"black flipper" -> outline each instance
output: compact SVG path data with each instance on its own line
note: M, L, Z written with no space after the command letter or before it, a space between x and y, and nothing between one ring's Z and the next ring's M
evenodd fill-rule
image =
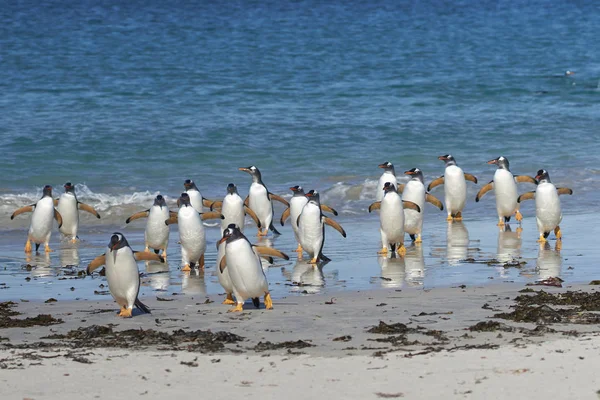
M281 233L277 231L278 230L274 227L272 221L269 227L269 228L274 234L281 235Z
M140 300L136 298L134 305L141 311L148 314L151 314L151 312L149 308L140 301Z
M260 300L257 296L256 298L252 298L253 305L258 309L260 306Z
M416 235L412 234L409 234L410 237L413 242L416 240Z

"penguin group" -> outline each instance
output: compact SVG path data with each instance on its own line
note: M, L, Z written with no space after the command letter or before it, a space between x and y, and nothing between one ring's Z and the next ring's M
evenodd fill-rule
M135 213L126 219L126 224L145 217L144 251L133 251L123 233L116 232L111 235L105 253L92 260L87 267L88 275L104 264L110 293L120 308L119 317L132 317L134 306L142 312L151 312L138 298L140 282L137 261L153 261L165 263L171 224L178 224L182 271L205 268L206 236L204 221L215 219L220 221L220 238L217 243L217 276L227 295L223 303L232 305L231 312L242 312L245 301L251 299L257 309L263 296L265 309L272 309L272 302L262 260L272 263L275 256L289 261L288 255L272 247L252 244L244 233L245 217L250 216L257 228L257 237L265 237L270 230L274 235L281 235L274 225L274 200L286 206L279 221L282 227L289 218L298 247L295 249L300 260L307 252L309 265L322 265L330 260L323 252L325 241L325 226L329 225L345 238L347 234L340 224L325 213L337 216L338 211L321 203L319 191L313 190L305 192L302 186L291 186L292 196L289 202L282 197L269 191L263 181L261 173L255 165L238 169L251 175L252 180L247 197L243 200L233 182L228 185L223 200L214 201L204 198L195 183L189 179L184 181L184 190L177 199L178 212L169 210L165 198L159 193L150 208ZM407 184L400 184L391 161L378 165L384 171L378 181L374 202L368 208L369 212L379 210L381 246L378 254L403 257L406 253L405 234L417 245L422 242L424 205L428 202L440 210L446 210L448 223L462 220L467 198L467 181L478 184L477 177L461 170L452 154L437 157L445 163L444 174L425 186L424 173L417 167L403 173L409 177ZM554 186L547 171L540 168L535 177L511 174L508 158L501 156L487 162L497 166L493 179L478 191L475 201L479 202L488 191L495 190L498 226L504 226L513 216L521 223L520 203L535 198L536 218L540 242L545 242L552 231L559 241L563 237L559 225L562 219L559 195L574 193L571 189ZM101 218L100 214L91 206L81 202L76 197L74 185L68 182L64 186L65 192L57 199L53 198L51 185L44 186L42 197L36 203L19 208L11 216L11 220L23 213L31 211L32 215L24 252L30 253L34 243L36 252L43 243L46 252L51 252L49 244L54 219L58 222L59 232L67 239L74 243L78 241L79 209ZM537 187L535 191L518 194L517 183L529 183ZM444 203L429 192L440 185L444 185Z

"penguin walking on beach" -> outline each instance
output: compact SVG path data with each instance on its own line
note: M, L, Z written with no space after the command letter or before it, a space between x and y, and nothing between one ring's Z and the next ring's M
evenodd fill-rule
M71 242L76 244L79 224L79 210L85 211L93 215L98 219L101 218L98 212L91 206L79 201L76 196L75 186L68 182L63 186L65 191L58 199L54 200L54 205L62 217L63 221L62 225L59 229L60 233L68 237L71 237Z
M524 175L513 175L509 168L509 162L507 158L501 156L497 158L489 161L486 163L498 165L492 181L482 187L478 193L475 200L479 202L482 197L493 188L496 196L496 207L499 221L497 225L501 227L510 221L512 215L514 214L517 221L520 223L523 217L519 210L517 183L527 182L537 184L537 181L532 177Z
M213 202L203 197L193 180L187 179L184 183L184 187L190 199L190 203L193 208L199 213L203 213L203 207L209 207Z
M274 234L280 235L273 225L273 207L272 200L277 200L289 208L289 204L286 200L279 196L269 192L262 180L261 174L258 168L254 166L247 167L240 167L239 170L249 173L252 178L252 183L250 187L249 194L244 203L247 206L255 212L261 224L261 227L259 227L257 236L267 236L269 228Z
M32 252L31 242L35 243L35 250L38 251L40 244L44 244L46 254L52 251L49 246L49 241L51 236L53 220L57 219L59 230L62 225L62 216L54 207L54 200L52 197L52 188L49 184L43 187L43 194L41 199L37 203L19 208L11 216L11 221L20 214L27 212L33 212L32 216L26 244L24 249L27 254Z
M572 189L563 187L557 187L551 182L549 174L545 169L539 169L535 178L538 182L536 190L522 194L518 199L518 204L526 200L535 199L536 211L536 220L539 233L539 237L538 242L542 243L546 242L550 232L554 231L556 237L559 242L562 238L562 234L559 225L562 220L562 214L559 196L564 194L573 195Z
M126 223L128 224L136 219L147 218L145 233L145 252L152 248L156 254L162 249L162 256L166 261L167 255L167 250L170 230L168 225L164 224L166 220L177 215L177 213L170 211L163 196L157 195L151 208L134 214L127 218Z
M394 165L391 162L387 161L377 166L383 169L384 171L378 181L378 184L376 190L376 200L381 201L384 196L384 187L385 183L390 183L397 187L398 187L397 177L396 177Z
M303 250L300 242L297 222L299 216L302 211L303 207L307 204L309 200L301 186L297 185L289 189L294 193L290 201L290 205L282 214L280 222L283 227L287 218L291 218L292 227L298 246L295 251L301 254ZM331 213L337 216L338 214L336 210L324 204L320 204L320 206L323 211Z
M199 268L203 269L205 264L205 259L204 255L206 248L206 241L205 230L202 221L212 219L221 219L224 217L218 212L214 212L200 213L191 205L188 193L182 193L178 201L179 209L177 214L164 221L165 225L178 224L181 248L182 260L182 271L190 271L197 263Z
M445 199L444 200L448 216L446 221L462 220L462 211L465 207L467 194L466 183L467 180L477 184L477 179L474 175L464 172L457 164L453 156L448 154L437 158L445 162L445 173L440 177L432 181L428 186L427 191L429 191L435 187L444 184Z
M111 237L107 250L104 254L95 258L88 266L86 271L89 276L98 267L105 265L105 273L111 295L120 307L120 311L118 315L122 317L132 317L133 306L145 313L150 313L148 307L141 302L138 297L140 284L140 277L137 265L137 261L154 261L165 262L159 255L149 252L136 252L131 249L126 239L121 233L115 232Z
M225 255L218 266L221 273L228 272L232 285L233 293L235 297L235 307L227 311L232 312L239 312L243 311L243 305L248 298L251 298L255 306L259 308L259 297L264 296L265 308L271 310L273 305L268 286L268 282L261 263L260 254L279 257L289 260L289 257L284 253L269 247L263 247L252 245L249 241L235 224L231 224L223 231L223 235L217 246L225 243Z
M384 194L383 199L379 202L375 202L369 206L369 212L378 209L380 210L380 229L382 240L382 249L377 254L388 254L388 251L395 252L402 257L406 254L406 249L404 245L404 240L405 232L404 228L405 220L404 209L409 208L420 213L421 209L419 205L411 201L406 201L402 199L395 186L388 182L383 187Z
M318 192L312 190L305 195L308 197L308 202L303 208L297 220L300 244L303 250L307 252L311 258L310 263L315 265L320 261L331 261L328 257L324 256L322 251L325 239L325 224L335 228L345 239L346 233L340 224L330 218L323 215L320 202L320 196Z
M404 173L412 178L407 183L398 185L398 192L402 194L403 201L411 201L419 206L420 212L410 208L404 208L404 232L409 234L412 241L416 243L422 243L422 232L425 202L429 202L441 210L445 209L440 200L426 191L424 184L423 172L418 168L413 168Z

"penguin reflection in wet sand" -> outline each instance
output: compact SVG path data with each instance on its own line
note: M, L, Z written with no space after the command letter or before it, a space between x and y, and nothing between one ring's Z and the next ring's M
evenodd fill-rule
M371 204L369 208L369 213L376 209L380 209L380 229L383 247L379 254L387 254L389 251L394 252L403 257L407 251L404 245L404 237L405 233L404 228L405 221L404 208L410 208L418 212L422 212L420 206L411 201L403 201L396 188L393 184L387 182L383 187L384 195L382 201Z
M413 168L404 173L412 178L407 183L398 185L398 192L402 194L402 199L406 201L410 201L418 205L421 210L420 212L410 208L404 208L404 231L410 235L412 241L416 243L422 243L422 237L423 218L425 202L429 202L441 210L443 210L443 206L440 200L428 193L425 189L423 175L422 171L418 168Z
M261 174L258 168L254 166L247 167L240 167L239 170L249 173L252 177L252 183L250 187L249 194L244 203L247 206L255 212L261 224L261 227L259 227L257 236L267 236L269 228L275 234L280 235L273 225L273 209L272 200L277 200L289 208L289 204L286 200L279 196L269 192L262 180Z
M377 166L385 170L379 179L378 184L376 190L376 200L379 201L383 200L384 193L383 189L386 182L392 183L396 187L398 186L397 177L396 177L394 165L391 162L387 161Z
M260 254L279 257L289 260L287 255L272 248L256 246L252 245L240 230L235 224L231 224L224 230L222 239L218 242L217 247L225 242L225 255L219 265L221 273L228 271L236 301L236 306L228 311L231 312L239 312L243 311L243 305L248 298L251 298L255 306L259 308L259 297L264 296L265 309L272 309L273 305L269 291L267 279L262 267L260 258Z
M496 206L499 221L497 225L501 227L510 221L511 216L515 214L516 221L521 222L523 217L519 210L517 187L517 183L526 182L536 184L538 183L533 177L522 175L514 176L509 168L509 162L507 158L501 156L488 162L488 164L494 164L498 167L494 175L493 180L484 186L480 190L477 194L475 202L479 202L482 197L489 191L494 189L496 200Z
M64 186L65 192L58 199L54 201L57 210L63 218L63 222L59 230L63 235L71 237L71 242L74 243L77 241L77 237L79 222L79 215L78 208L93 215L99 219L101 218L97 211L91 206L81 202L77 198L75 192L75 186L70 183L72 182L67 182Z
M53 219L57 219L59 230L62 225L62 216L54 207L54 201L52 197L52 186L46 185L43 189L43 194L41 199L37 203L19 208L11 216L11 221L18 215L27 212L33 212L25 248L25 253L31 253L32 249L31 242L35 243L36 252L42 242L45 247L45 252L49 253L52 251L49 246L49 242L52 230Z
M118 315L122 317L131 317L134 306L146 314L151 312L138 298L140 283L140 277L137 265L137 261L154 261L165 262L159 255L149 252L136 252L131 249L126 239L121 233L115 232L111 237L106 253L95 258L88 266L86 271L88 275L100 266L105 265L105 271L109 289L113 297L121 309Z
M147 222L145 232L145 251L148 251L151 247L157 253L162 250L162 257L166 259L167 255L167 250L169 235L169 227L165 223L166 220L177 215L177 213L170 211L163 196L159 194L157 195L151 208L134 214L125 220L128 225L131 221L142 218L147 218Z
M445 202L446 209L448 214L447 221L462 220L462 211L466 203L466 197L467 193L466 184L466 179L477 184L477 179L474 175L466 173L458 166L452 155L444 155L437 158L445 162L445 174L431 182L426 190L429 191L435 187L444 184Z
M190 203L195 210L202 214L203 207L209 207L213 202L210 200L204 198L199 190L193 180L187 179L184 183L184 187L190 199Z
M202 221L212 219L223 219L222 215L217 212L200 213L191 205L188 193L182 193L178 201L179 210L176 216L173 216L163 222L167 225L174 224L179 224L179 231L181 247L182 261L183 266L181 271L190 271L197 263L200 268L204 268L204 255L206 248L206 243L205 230Z
M306 194L309 200L307 204L303 207L302 211L297 220L300 243L303 250L307 252L311 258L310 263L315 265L320 261L331 261L328 257L324 256L322 251L325 239L325 224L329 225L335 229L345 238L346 233L339 223L323 215L320 202L320 196L318 192L312 190Z
M297 185L289 188L293 192L293 196L290 201L290 205L282 214L280 221L281 225L283 226L288 217L291 218L291 222L295 238L298 243L298 246L295 252L302 253L303 250L300 242L297 221L299 216L302 211L303 207L307 204L309 200L301 186ZM324 204L319 205L323 211L333 213L336 217L338 214L336 210Z
M536 191L527 192L518 197L518 202L520 203L525 200L535 199L536 211L536 218L538 230L540 235L538 242L545 243L551 231L555 233L557 240L561 240L562 236L559 225L562 219L562 215L559 195L567 194L572 196L573 192L570 188L556 187L551 181L548 172L543 169L539 169L535 178L539 182Z

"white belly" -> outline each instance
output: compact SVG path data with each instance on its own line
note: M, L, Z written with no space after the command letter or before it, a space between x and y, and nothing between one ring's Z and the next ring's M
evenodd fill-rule
M251 184L249 194L249 207L255 212L261 223L263 229L268 229L271 224L273 216L273 210L271 201L268 196L267 190L263 185L256 183Z
M299 219L299 233L300 243L303 249L313 258L319 255L324 242L324 235L323 224L321 218L321 210L315 205L308 202L303 209Z
M384 187L386 182L390 182L391 183L396 187L398 186L397 179L395 175L392 173L387 171L383 173L379 179L376 191L376 197L377 201L381 201L384 195L383 190Z
M51 233L54 216L54 206L53 199L49 197L44 197L38 201L32 215L29 233L29 238L35 243L45 243L49 240Z
M201 194L198 190L189 190L185 192L189 195L190 201L191 206L198 212L202 214L203 210L202 196Z
M452 165L445 169L444 181L445 203L448 213L455 214L462 211L465 205L467 192L466 189L466 183L463 170L460 167Z
M268 285L266 277L263 271L261 262L258 256L253 250L250 245L246 240L240 239L226 245L227 267L237 302L243 302L249 298L254 298L262 296L268 291Z
M77 236L79 220L79 216L76 197L69 193L64 193L60 196L58 205L56 208L61 215L63 224L59 230L62 234L70 236L74 238Z
M217 258L216 271L219 282L224 289L227 294L233 293L233 285L229 273L229 268L225 268L222 274L219 267L222 258L225 254L226 242L219 244Z
M224 197L221 212L225 219L221 220L221 232L227 228L229 224L233 224L237 225L239 229L243 232L245 223L245 214L243 200L239 195L235 194L229 194Z
M308 199L304 196L300 197L295 195L290 201L290 215L291 223L296 240L298 243L300 242L297 222L298 218L301 213L304 206L308 203Z
M493 182L496 199L496 206L499 218L511 216L517 208L517 198L518 200L517 186L514 177L511 172L503 169L499 169L495 172Z
M381 203L380 214L380 223L381 229L387 238L388 244L403 243L404 241L404 212L401 198L397 193L389 192L384 197Z
M549 232L553 230L560 224L562 217L560 202L558 194L555 187L552 183L541 183L537 188L535 197L537 226L540 233Z
M128 246L117 250L117 264L115 264L113 251L107 248L106 255L106 261L105 265L106 277L111 294L115 300L121 307L132 308L137 297L139 289L139 273L136 261L135 261L132 251Z
M206 245L205 232L200 215L193 207L183 207L179 209L178 216L178 221L179 231L182 253L182 264L196 263L204 253L206 249Z
M423 216L425 208L425 187L420 181L411 180L406 185L402 195L402 200L410 201L420 206L421 212L411 209L404 209L404 228L405 232L414 235L421 234L423 223Z
M169 234L169 227L164 223L170 216L168 208L165 206L161 207L153 205L150 209L149 215L147 221L145 233L145 241L148 247L155 249L161 249L166 250L168 244Z

